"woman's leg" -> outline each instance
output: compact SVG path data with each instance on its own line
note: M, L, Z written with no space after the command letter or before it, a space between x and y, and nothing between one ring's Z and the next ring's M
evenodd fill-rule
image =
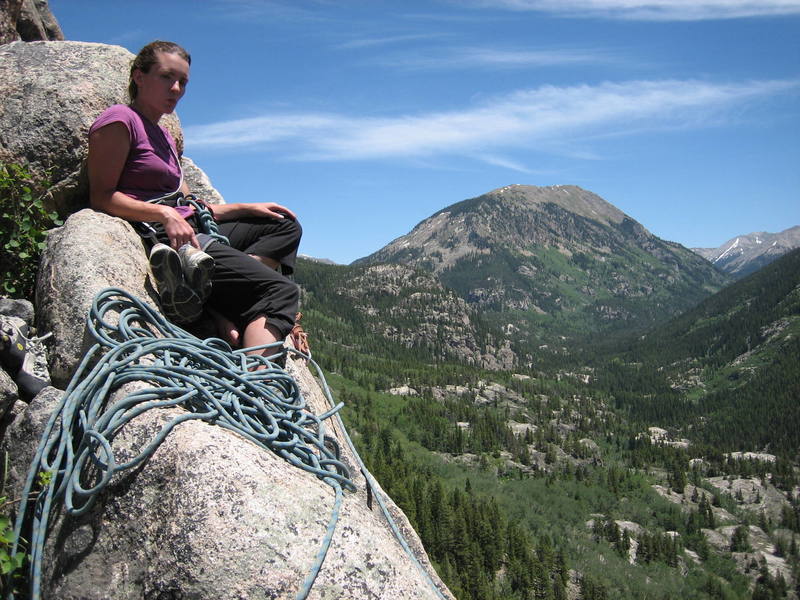
M225 341L233 348L239 348L242 337L240 330L236 323L218 311L206 305L206 309L214 319L217 331L217 336Z
M269 268L274 270L278 270L281 263L277 260L269 257L256 255L257 254L249 254L249 256L265 265Z
M299 299L299 289L296 284L261 261L229 246L214 241L206 250L215 260L212 291L207 306L227 319L228 341L237 334L231 331L231 324L241 335L238 340L245 347L269 343L284 339L289 333L294 325Z
M230 247L214 242L207 250L215 259L216 266L211 298L207 306L215 317L220 336L235 347L251 347L274 343L285 338L293 327L299 296L297 286L278 272L289 273L293 271L302 230L298 222L289 219L259 218L220 223L220 232L230 240ZM271 350L258 350L259 354L271 353ZM244 255L251 263L241 262Z
M298 222L289 218L282 219L260 218L249 218L236 221L221 223L219 227L221 233L229 239L231 247L235 248L258 259L271 268L276 269L280 266L281 270L285 275L293 272L300 240L302 235L302 228Z
M258 346L267 344L271 344L283 339L279 330L274 326L268 323L266 316L261 316L247 324L244 331L242 347L246 348ZM249 354L258 354L263 355L271 352L267 349L262 349L249 352Z

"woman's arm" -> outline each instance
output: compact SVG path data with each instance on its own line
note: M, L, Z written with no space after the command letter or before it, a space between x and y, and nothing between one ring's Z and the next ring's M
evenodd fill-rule
M88 166L90 189L90 202L93 209L118 217L134 221L156 221L162 223L173 247L177 249L182 245L187 243L198 246L193 229L172 207L144 202L133 198L117 190L117 186L130 148L128 129L121 123L114 122L92 132L89 137L89 147Z
M228 221L244 217L268 217L276 219L282 219L288 217L296 221L296 216L291 210L276 203L270 202L262 203L241 203L217 205L212 206L215 218L221 222Z

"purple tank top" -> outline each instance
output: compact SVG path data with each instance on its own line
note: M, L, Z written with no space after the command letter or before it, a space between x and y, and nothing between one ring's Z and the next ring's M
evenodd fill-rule
M109 124L119 122L127 127L130 138L130 150L117 185L117 190L139 200L148 200L177 190L181 181L181 172L174 140L170 134L164 127L154 124L129 106L118 104L110 107L101 114L90 128L89 134Z

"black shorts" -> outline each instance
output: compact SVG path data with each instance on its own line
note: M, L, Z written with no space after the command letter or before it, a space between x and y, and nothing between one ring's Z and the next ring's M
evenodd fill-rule
M230 246L214 241L204 250L215 259L212 293L207 304L242 328L262 315L279 331L282 337L287 336L294 325L299 301L299 290L297 285L285 275L293 273L302 229L298 222L287 217L283 219L259 218L249 218L219 224L220 233L229 239ZM252 258L251 254L271 258L279 262L282 273L275 270Z
M212 292L206 304L235 323L240 330L260 316L265 316L268 323L276 328L285 338L294 326L299 300L299 290L296 284L287 278L294 270L302 229L298 222L288 217L281 219L261 218L246 218L218 224L220 234L228 238L230 246L214 240L202 234L200 241L204 251L214 258L215 264ZM169 239L162 225L157 222L144 225L136 224L138 232L151 244L157 241L170 245ZM280 273L248 255L256 255L275 259L280 265ZM187 220L197 231L195 218Z

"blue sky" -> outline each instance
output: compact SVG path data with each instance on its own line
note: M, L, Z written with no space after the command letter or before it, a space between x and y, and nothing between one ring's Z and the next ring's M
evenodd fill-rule
M692 247L715 247L736 235L758 231L776 232L800 224L800 0L297 0L125 1L49 0L67 39L117 44L136 52L152 39L173 39L193 55L190 86L177 111L185 128L186 152L209 176L228 202L272 200L297 211L305 231L301 252L347 264L378 249L443 207L509 184L574 184L599 194L660 237Z

